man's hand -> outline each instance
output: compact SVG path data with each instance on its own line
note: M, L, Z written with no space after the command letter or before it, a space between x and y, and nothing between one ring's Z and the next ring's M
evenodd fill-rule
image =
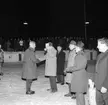
M107 91L108 90L104 87L102 87L101 90L102 93L106 93Z
M41 60L37 59L36 63L40 63L40 61Z
M68 69L67 67L64 71L65 74L68 70Z

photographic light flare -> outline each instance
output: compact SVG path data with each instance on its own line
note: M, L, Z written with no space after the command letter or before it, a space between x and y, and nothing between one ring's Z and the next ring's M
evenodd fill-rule
M28 25L28 23L26 22L22 23L25 25Z
M85 24L89 24L89 22L85 22Z

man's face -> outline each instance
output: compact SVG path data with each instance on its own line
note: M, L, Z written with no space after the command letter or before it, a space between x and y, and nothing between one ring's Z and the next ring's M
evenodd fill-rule
M71 44L69 46L70 51L71 49L72 51L75 47L75 45Z
M61 49L61 46L58 46L57 49L59 51L61 51L62 47Z
M35 43L30 43L30 47L34 49L35 49L36 45Z
M76 45L75 51L76 49L76 53L82 50L81 49L81 48L77 46Z
M100 52L105 52L106 50L106 44L102 43L99 41L98 42L97 48L98 48Z

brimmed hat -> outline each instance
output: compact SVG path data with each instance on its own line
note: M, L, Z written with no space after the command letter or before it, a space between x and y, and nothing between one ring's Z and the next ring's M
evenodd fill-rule
M49 42L49 46L53 46L53 43L51 42Z
M70 44L75 45L76 45L76 42L73 40L71 40Z
M81 48L85 47L84 46L84 43L82 41L78 41L77 46Z

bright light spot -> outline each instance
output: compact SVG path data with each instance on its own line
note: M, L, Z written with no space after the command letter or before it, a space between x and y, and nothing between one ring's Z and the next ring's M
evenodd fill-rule
M22 23L25 25L28 25L28 23L26 22Z
M85 24L89 24L89 22L85 22Z

